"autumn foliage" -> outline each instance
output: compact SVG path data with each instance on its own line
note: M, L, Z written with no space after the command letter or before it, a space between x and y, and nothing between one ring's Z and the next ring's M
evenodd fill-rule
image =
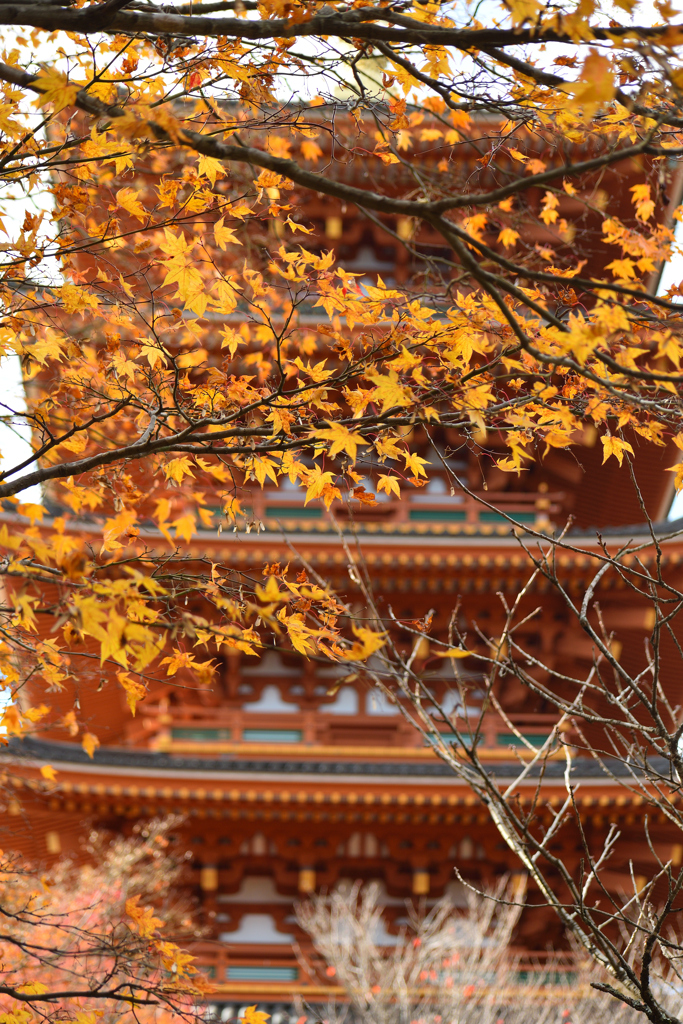
M647 8L632 0L620 0L607 11L592 0L554 4L515 0L483 7L418 0L315 2L228 0L175 6L128 0L22 4L0 0L0 24L10 30L0 69L1 353L21 361L27 406L3 405L4 424L30 430L32 454L0 472L3 603L0 609L0 673L11 698L4 710L5 737L50 725L60 737L78 739L91 758L99 745L76 695L113 677L131 712L160 679L208 688L218 658L281 646L355 668L386 645L381 621L350 622L350 604L310 572L270 563L258 580L203 554L197 543L209 531L261 529L250 495L288 485L332 513L352 515L384 496L401 501L441 470L452 491L471 492L446 463L462 446L512 480L557 449L575 450L592 435L604 458L629 473L637 452L669 448L676 487L683 485L683 441L680 286L658 295L659 270L675 249L674 225L682 216L679 162L683 149L683 19L667 0ZM362 221L394 253L387 268L351 269L342 252L344 235ZM166 955L154 918L131 902L118 908L130 943L150 942L156 971ZM456 660L467 652L442 638L440 654ZM24 501L26 487L40 485L42 501Z
M167 886L177 880L181 863L168 853L171 823L157 820L130 837L113 839L93 832L82 866L64 860L46 875L10 855L3 854L0 878L0 899L5 926L0 944L3 962L0 974L0 1018L4 1024L29 1024L41 1020L64 1020L82 1024L108 1024L134 1018L142 1022L194 1019L194 1005L206 988L191 956L168 938L169 932L192 935L189 905L184 908Z
M678 199L680 32L675 26L638 24L639 4L625 3L609 26L593 1L565 11L529 0L504 4L489 26L463 8L429 3L373 6L241 2L166 10L109 0L104 4L0 9L0 23L21 25L0 69L6 241L2 256L3 351L20 357L27 388L27 411L7 407L5 422L29 424L34 455L3 472L0 492L12 514L0 528L7 585L0 654L5 683L17 693L30 675L33 696L7 709L4 727L17 735L50 713L92 753L99 742L68 701L36 698L65 690L96 658L114 669L132 712L153 678L187 672L206 685L220 650L257 654L265 637L335 660L363 658L382 645L381 634L346 637L338 598L304 576L273 572L260 588L219 564L186 563L197 530L259 528L249 509L249 488L299 486L307 503L363 508L380 494L395 499L425 484L448 446L466 445L514 476L554 448L569 449L597 429L605 460L632 457L635 443L681 444L679 294L655 295L657 273L672 251ZM325 238L344 230L345 218L362 218L407 252L400 281L346 270ZM40 483L47 506L21 503L22 488ZM42 195L17 221L17 189ZM45 48L50 59L30 67L30 48ZM656 9L667 24L675 12L661 3ZM496 454L485 454L485 439L496 436Z

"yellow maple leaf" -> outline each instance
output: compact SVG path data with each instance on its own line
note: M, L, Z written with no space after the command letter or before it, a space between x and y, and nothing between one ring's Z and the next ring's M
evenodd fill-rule
M32 606L36 603L37 599L27 594L23 594L11 597L16 613L12 620L13 625L20 625L24 628L38 632L37 620Z
M142 938L152 938L156 930L163 926L163 921L155 916L151 907L139 907L140 894L126 900L125 908L127 915L132 918L136 930Z
M478 241L483 241L482 233L488 221L488 216L484 211L465 218L462 223L462 227L464 231L468 232L470 236Z
M69 733L72 737L78 735L79 727L76 717L75 711L71 710L64 715L60 724L69 731Z
M380 462L384 462L388 458L394 461L405 454L405 450L398 447L399 438L388 436L374 440L374 446L380 457Z
M43 505L32 503L20 503L17 507L17 511L19 515L25 516L29 519L32 527L36 521L42 521L46 513L46 510Z
M140 348L139 358L146 358L151 368L154 369L158 363L163 366L167 366L167 356L163 348L159 342L152 344L145 344Z
M301 224L293 220L288 216L284 224L291 229L295 234L297 230L298 231L307 234L312 234L315 229L313 228L308 228Z
M378 480L378 484L377 488L378 492L383 491L388 495L393 492L400 499L401 495L398 477L387 474L381 474Z
M391 370L385 375L373 372L367 374L368 379L376 386L373 395L373 400L381 402L382 406L382 414L395 407L409 407L413 401L413 395L410 389L401 383L395 370Z
M145 686L140 682L131 678L127 672L116 672L117 678L126 694L126 701L130 709L133 716L135 716L137 702L143 699L147 693Z
M613 455L617 458L621 467L625 451L634 454L631 444L611 435L604 435L600 438L603 445L603 465L609 457Z
M162 942L157 945L164 968L177 978L183 976L196 973L196 968L190 966L195 959L193 955L181 949L173 943L166 942Z
M233 244L242 245L242 244L231 229L225 226L223 216L221 219L214 224L214 238L217 244L222 250L226 250L228 243Z
M341 452L347 453L355 464L358 446L365 446L369 443L358 432L354 432L342 424L329 422L329 428L313 431L311 436L332 442L328 453L330 458L334 458Z
M410 470L414 477L426 477L427 475L423 467L430 464L428 460L421 457L413 453L402 453L406 464L406 470Z
M53 767L49 765L43 765L40 769L40 773L43 778L47 780L52 782L56 780L57 770Z
M569 100L569 107L582 107L584 120L589 120L600 106L612 100L615 93L614 78L610 59L591 47L576 82L569 89L573 94L573 99Z
M314 141L306 139L301 144L301 153L304 159L316 163L322 155L323 151L319 145Z
M34 723L40 720L51 711L50 707L43 704L36 707L30 707L22 712L25 718Z
M341 492L332 484L335 475L330 471L323 472L321 468L317 464L306 478L307 488L304 505L308 504L309 501L322 496L328 509L334 497L341 497ZM332 491L337 492L330 497Z
M280 591L276 578L271 575L268 578L265 588L261 587L258 583L255 587L255 594L258 600L265 604L277 602L287 602L290 596L285 592Z
M36 83L40 90L40 95L34 102L34 106L42 106L50 103L54 104L55 112L61 111L64 107L73 105L82 86L70 82L64 74L52 68L40 75Z
M137 522L137 512L133 509L127 509L123 508L114 519L107 519L104 526L102 551L114 551L119 549L123 546L119 542L118 538L125 535L134 536L137 528L133 525Z
M265 457L255 456L252 461L252 469L254 474L262 489L264 486L266 478L270 478L277 485L277 479L276 466L272 459Z
M164 242L159 244L159 248L165 253L173 257L186 255L194 246L194 242L188 240L181 230L178 235L174 235L172 231L168 228L164 228Z
M559 205L559 200L552 192L546 192L544 197L542 210L540 214L540 219L547 225L554 224L558 218L558 213L557 208Z
M311 643L311 639L315 632L306 625L300 613L295 613L288 616L284 606L277 614L277 619L282 622L286 629L290 640L294 649L305 656L307 656L313 652L314 648Z
M103 1011L94 1011L82 1011L76 1012L73 1019L76 1024L100 1024L103 1015Z
M512 14L513 25L519 25L528 20L535 21L542 9L539 3L534 0L507 0L506 5Z
M188 543L196 531L196 518L191 512L186 514L175 520L171 524L175 529L175 537L183 539Z
M606 265L606 269L612 270L615 278L628 280L635 277L634 263L631 259L625 258L623 259L615 259L610 264Z
M139 199L139 193L131 188L123 188L116 193L116 201L118 206L141 221L145 220L147 215Z
M30 995L42 995L48 991L48 987L46 984L36 981L31 982L20 985L17 990L23 994Z
M683 489L683 461L671 467L666 471L675 472L676 476L674 480L674 486L677 492Z
M166 480L181 483L185 476L194 477L192 462L188 456L182 456L170 460L164 467L164 473Z
M202 524L206 528L211 528L214 524L214 512L210 509L198 507L197 512Z
M506 227L501 230L498 236L498 240L507 248L513 247L520 236L518 232L509 227Z
M270 1015L262 1011L257 1011L256 1004L246 1008L242 1015L243 1024L266 1024L270 1017Z
M213 187L218 177L224 177L226 172L223 164L220 160L208 156L200 155L198 162L198 175L207 177Z
M77 454L81 454L86 449L88 442L87 434L81 432L76 434L68 440L61 443L60 447L65 448Z
M655 204L651 197L650 185L642 183L631 187L630 191L633 193L633 202L636 207L636 218L643 221L647 221L652 215L655 208Z
M364 661L374 653L380 649L386 644L387 632L378 633L363 627L358 627L352 626L353 632L358 639L352 646L342 653L343 660L359 660Z
M93 758L95 750L100 746L100 742L97 736L87 731L83 736L82 743L82 747L91 759Z
M13 703L6 707L0 720L0 731L10 736L15 735L20 736L23 731L23 727L20 714L18 708Z
M167 262L167 273L163 283L167 285L175 283L178 287L174 296L184 303L185 307L195 312L200 316L204 314L208 300L208 295L205 289L203 278L196 267L188 265L183 260Z
M65 284L60 287L60 295L64 309L68 313L73 312L98 309L99 303L97 297L84 288L69 284Z

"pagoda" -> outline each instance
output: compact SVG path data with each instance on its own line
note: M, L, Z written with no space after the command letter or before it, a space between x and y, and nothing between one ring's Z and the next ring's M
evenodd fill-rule
M81 840L93 825L125 834L140 820L172 814L180 817L173 839L179 852L189 852L184 883L195 898L205 936L193 949L214 983L216 1001L226 1018L247 1000L279 1014L299 995L314 1005L339 994L294 916L294 902L348 880L379 881L385 903L388 936L400 930L407 899L432 900L446 893L463 897L453 870L484 886L520 868L477 799L384 696L361 680L341 680L343 668L283 651L254 659L237 653L223 657L211 687L179 686L177 679L155 685L131 717L122 689L103 672L98 685L92 674L79 696L81 716L102 743L90 758L76 739L57 737L47 718L32 737L11 745L13 796L8 805L14 843L36 862L80 852ZM644 529L642 509L630 480L613 459L603 466L595 432L586 429L581 446L553 451L519 477L504 473L456 436L440 439L449 471L467 484L468 493L454 493L437 465L426 487L356 509L348 526L361 549L377 595L401 621L417 621L434 612L433 631L444 636L456 599L466 601L467 615L493 637L503 626L501 594L512 600L529 576L529 563L519 542L526 526L549 534L572 517L574 533L587 553L598 548L596 529L618 541ZM191 557L217 562L258 578L265 564L302 561L340 593L350 593L346 554L337 527L350 512L338 502L330 512L295 489L267 487L250 492L250 515L259 530L200 530L187 545ZM400 283L415 272L401 243L401 225L370 225L355 212L321 197L307 209L321 248L332 248L346 269ZM558 715L510 678L498 694L506 718L487 713L481 751L503 779L518 773L519 733L532 745L542 745ZM538 578L527 599L544 607L524 636L548 664L578 675L592 663L593 647L546 580ZM574 765L589 840L601 844L611 823L632 827L644 816L644 806L586 757ZM649 609L610 576L600 594L602 613L626 660L637 664L650 623ZM670 452L648 448L647 457L635 458L637 479L652 521L665 519L671 499ZM538 957L563 938L553 917L540 911L523 916L517 942ZM565 552L559 565L566 586L578 593L593 573L589 556ZM652 835L679 864L683 847L664 815L649 818ZM630 887L631 870L625 853L613 858L603 880L616 894ZM550 807L564 801L564 760L549 761L546 791ZM445 671L429 684L450 713L459 713ZM649 874L653 853L644 841L629 848L636 872ZM664 565L683 567L683 541L662 543ZM98 548L102 525L85 518L75 525ZM166 550L164 538L152 527L140 534L151 552ZM45 785L38 770L46 761L58 770L57 782ZM624 169L608 173L602 188L616 188ZM607 257L597 245L590 270L597 273ZM424 235L414 243L426 253L439 242ZM581 855L564 850L568 866ZM482 701L473 676L471 697Z

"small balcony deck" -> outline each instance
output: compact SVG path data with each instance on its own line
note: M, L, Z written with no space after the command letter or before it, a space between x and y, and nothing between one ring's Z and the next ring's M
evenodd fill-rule
M329 510L319 498L306 503L304 490L266 488L262 491L255 488L242 503L246 520L262 523L266 529L285 529L289 532L307 530L314 532L329 529L333 522L367 529L369 533L384 529L393 532L427 532L434 527L447 527L448 532L478 533L487 534L507 532L513 528L549 531L565 517L565 494L561 492L473 492L473 496L465 493L441 494L404 487L401 501L382 493L375 495L375 502L371 504L354 499L349 502L333 501Z
M142 721L148 748L173 754L214 755L228 754L247 758L261 755L285 759L310 759L321 758L405 761L425 760L435 756L432 745L425 743L417 732L398 715L379 717L365 713L346 716L326 715L323 708L283 714L254 714L239 708L207 708L187 706L173 709L173 713L160 709L148 708ZM509 759L518 756L529 756L546 742L557 719L553 714L511 714L507 720L488 712L482 725L479 746L482 756L491 759ZM464 731L474 722L470 719L457 719L457 726ZM453 735L440 725L439 730L447 741ZM136 745L142 745L140 736Z
M327 965L312 948L305 949L302 958L298 959L291 946L242 946L216 943L196 943L191 950L197 958L197 965L206 975L213 989L209 1001L223 1004L239 1000L258 1001L259 1005L284 1002L300 997L311 1003L324 1003L330 1000L343 1003L348 1001L344 989L333 981L326 969ZM525 999L535 994L540 999L562 997L570 988L576 996L576 967L567 954L544 951L535 952L520 949L511 951L513 962L511 992L525 992ZM415 996L422 998L430 992L421 989Z

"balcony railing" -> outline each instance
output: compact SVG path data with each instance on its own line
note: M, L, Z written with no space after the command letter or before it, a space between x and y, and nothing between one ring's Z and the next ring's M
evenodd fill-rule
M362 714L344 716L324 714L324 709L312 709L285 715L250 713L238 708L217 707L208 712L204 706L174 708L172 714L163 709L152 707L146 709L133 742L160 751L211 755L229 753L238 755L279 754L288 758L296 751L296 756L406 759L410 760L433 756L429 746L424 744L418 733L399 716L383 718ZM541 748L548 738L556 721L554 715L512 714L507 721L489 711L481 722L479 744L482 755L499 758L510 757L512 747L518 754ZM446 742L455 737L444 728L439 727ZM464 732L468 724L463 720L460 724Z
M299 962L289 949L265 945L248 948L212 943L202 943L191 947L199 968L205 972L216 991L209 998L214 1001L217 995L238 997L243 990L246 996L267 995L284 997L288 994L301 993L307 997L330 998L345 1002L346 994L340 986L331 982L326 970L326 963L311 949L306 951L307 955ZM537 996L542 996L542 990L551 990L553 995L577 983L577 971L570 955L545 951L534 952L521 950L514 954L515 969L512 976L512 985L521 992L533 990ZM421 998L425 993L421 990L418 994Z
M405 488L400 501L382 494L376 495L376 504L369 504L353 499L348 503L333 501L330 511L337 521L353 520L358 523L377 523L407 526L425 524L452 524L475 531L493 532L496 527L511 528L517 525L546 531L564 516L564 492L543 493L481 492L472 497L468 494L436 495ZM305 491L265 489L252 491L248 499L242 502L246 517L267 523L276 521L300 527L329 521L331 515L319 498L305 504Z

